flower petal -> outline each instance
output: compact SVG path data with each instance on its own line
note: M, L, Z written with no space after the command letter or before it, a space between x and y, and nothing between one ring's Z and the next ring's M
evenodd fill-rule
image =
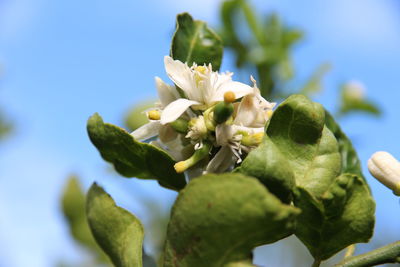
M234 156L229 146L223 146L217 153L207 166L206 171L208 173L221 173L225 171L234 164L235 161Z
M235 94L235 98L237 99L249 94L253 93L253 88L245 84L239 82L231 81L232 82L228 82L221 84L221 85L214 93L211 99L211 102L223 101L223 97L226 91L231 91Z
M155 82L159 97L162 107L164 107L168 105L170 103L179 98L179 95L175 87L167 84L160 78L159 77L155 77Z
M259 112L265 112L262 110L258 110L254 102L254 95L246 95L241 101L238 108L236 116L234 122L234 124L244 126L251 126L254 121L255 121L257 117Z
M229 142L233 135L232 125L220 124L218 125L217 125L215 130L216 138L216 142L219 146L223 146L228 145Z
M200 104L199 102L186 99L182 98L181 98L172 102L167 106L166 106L161 115L161 124L166 124L174 121L180 117L189 107L193 105Z
M135 139L143 141L151 138L157 136L162 125L161 124L159 121L152 121L140 127L131 133L131 134Z
M190 95L191 91L196 87L193 76L194 75L189 67L185 64L178 60L174 60L170 57L165 55L164 60L165 68L168 76L174 83L186 93Z

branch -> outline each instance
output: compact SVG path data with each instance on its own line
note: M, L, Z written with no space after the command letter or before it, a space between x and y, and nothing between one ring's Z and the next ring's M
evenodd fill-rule
M335 267L365 267L388 263L400 263L400 241L398 241L385 246L361 255L350 257L335 265Z

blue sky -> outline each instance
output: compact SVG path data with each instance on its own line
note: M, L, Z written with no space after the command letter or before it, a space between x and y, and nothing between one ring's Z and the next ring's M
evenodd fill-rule
M0 0L0 62L4 67L4 75L0 83L0 106L7 110L16 123L15 135L0 146L0 266L53 266L58 259L78 260L83 255L71 239L59 210L59 196L68 173L78 173L82 178L86 189L94 179L100 181L121 205L127 207L146 222L146 209L139 203L144 199L156 197L160 203L170 203L176 195L157 186L154 182L123 179L110 174L94 148L88 140L85 128L87 117L98 111L106 121L121 125L123 115L131 105L143 99L155 96L154 76L166 77L163 67L163 56L167 54L176 14L188 10L195 18L205 20L212 26L218 26L218 1L151 0L147 1L119 0L113 2L101 0L94 1ZM385 115L381 119L355 115L341 120L341 125L353 140L364 166L370 155L377 150L388 150L400 159L399 124L399 98L398 81L400 66L400 6L393 0L317 1L252 1L260 12L276 10L289 25L303 28L307 34L305 41L294 51L299 80L304 79L320 62L329 61L335 66L325 81L326 90L315 98L332 111L336 104L338 84L348 79L360 79L368 89L368 97L380 105ZM365 172L377 202L376 242L394 241L399 234L400 206L397 198ZM224 60L223 70L235 70L229 52Z

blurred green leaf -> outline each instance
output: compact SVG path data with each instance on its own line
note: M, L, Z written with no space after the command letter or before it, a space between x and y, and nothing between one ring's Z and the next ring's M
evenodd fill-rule
M316 69L309 79L300 91L299 93L307 96L311 96L311 95L319 92L322 91L323 87L322 83L323 79L327 73L328 72L330 71L332 67L330 63L324 63L319 66Z
M12 130L12 124L5 118L4 114L0 111L0 140L8 136Z
M99 151L104 160L112 163L118 173L126 177L135 177L143 179L157 179L160 185L170 189L179 190L183 188L186 184L184 174L177 174L173 166L175 162L167 153L152 145L136 141L130 134L123 129L111 124L105 123L97 113L88 119L87 129L90 139L95 146Z
M375 204L363 179L353 174L343 174L335 179L326 192L319 198L314 197L306 190L300 187L297 190L295 196L295 205L303 210L298 219L296 234L307 247L315 259L325 260L351 244L362 242L368 242L373 233Z
M143 227L138 219L126 210L117 206L112 198L100 187L94 183L91 187L88 193L86 205L86 212L90 228L94 237L99 245L110 258L114 265L118 267L142 267L142 245L144 233L143 232Z
M376 104L366 99L365 94L366 89L365 89L363 84L357 81L350 81L341 86L341 100L339 112L339 115L344 115L353 112L359 111L379 116L382 113Z
M85 196L79 184L78 178L73 176L69 178L67 183L63 191L62 200L61 198L62 206L62 210L68 224L70 232L73 238L82 245L89 249L93 253L96 255L97 260L103 263L109 263L107 256L104 254L95 241L92 235L90 230L86 219L85 206Z
M283 204L262 185L256 179L239 174L228 173L219 175L207 175L194 179L180 193L172 209L171 218L168 228L166 245L164 257L164 266L200 267L207 266L251 266L251 251L257 246L275 242L291 234L294 228L293 220L299 212L296 208Z
M212 63L213 70L219 70L222 61L223 49L222 41L218 35L213 30L209 28L205 22L193 19L187 12L177 15L176 30L173 37L171 48L171 57L186 63L190 66L194 63L200 65Z
M149 120L144 112L150 108L154 107L154 102L148 101L147 102L139 104L134 106L129 110L125 116L124 120L126 127L130 130L128 131L133 131L140 127L149 122Z
M227 0L222 3L220 10L220 16L223 27L221 35L223 39L224 46L232 48L236 54L236 64L239 68L246 61L247 53L247 47L243 44L241 40L238 36L236 31L236 27L234 19L236 17L239 10L239 0Z

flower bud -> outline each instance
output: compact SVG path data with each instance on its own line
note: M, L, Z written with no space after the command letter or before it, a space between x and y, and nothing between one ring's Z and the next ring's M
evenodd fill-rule
M387 152L381 151L374 153L368 161L368 168L371 174L378 180L383 184L392 190L394 194L400 196L400 162L395 159L391 154Z
M204 142L200 148L196 150L195 151L193 155L191 157L184 161L177 162L174 166L175 169L177 173L181 173L185 171L189 168L193 166L198 162L204 158L208 155L211 148L211 145L208 143Z
M235 101L235 94L231 91L229 91L224 94L224 100L223 102L219 102L214 108L214 120L216 124L220 124L228 120L232 115L234 111L234 107L232 103Z

